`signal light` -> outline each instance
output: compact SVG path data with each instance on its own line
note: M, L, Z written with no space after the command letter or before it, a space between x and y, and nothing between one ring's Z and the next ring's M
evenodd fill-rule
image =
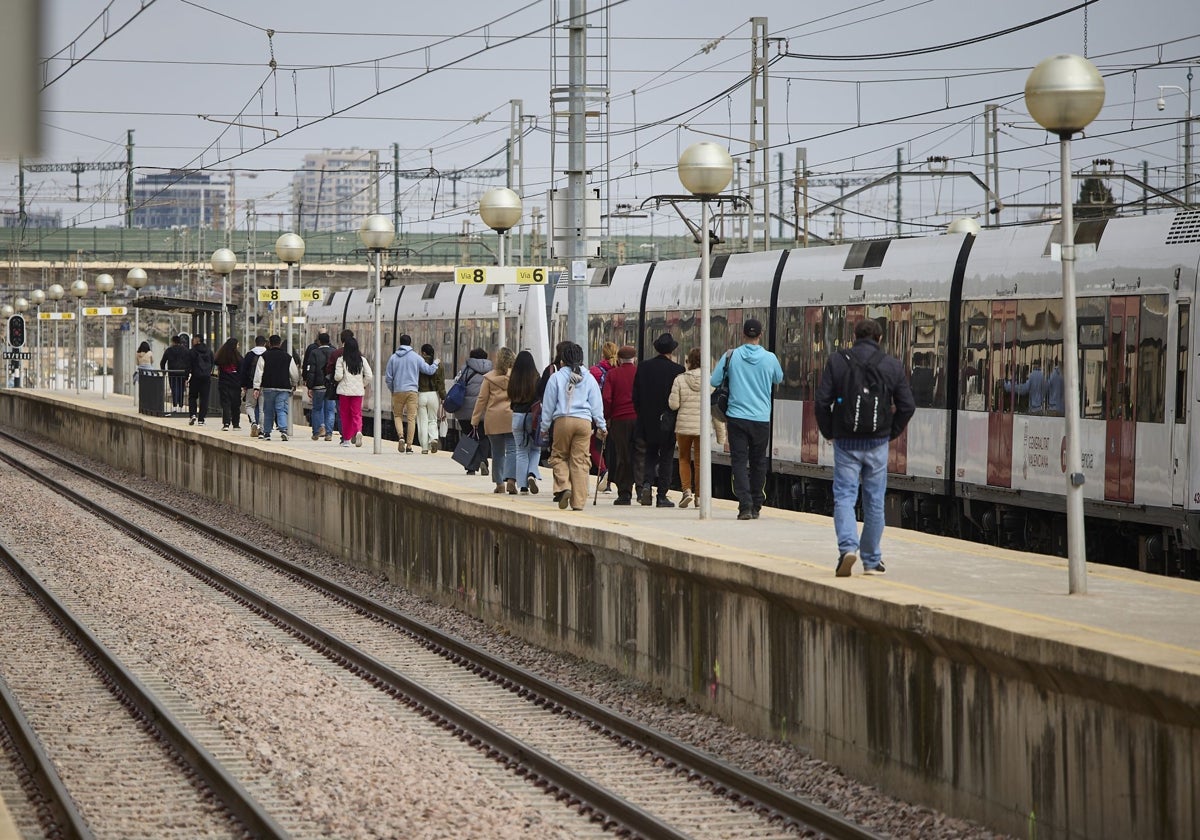
M17 314L9 317L7 324L7 342L10 348L22 348L25 344L25 318L21 315Z

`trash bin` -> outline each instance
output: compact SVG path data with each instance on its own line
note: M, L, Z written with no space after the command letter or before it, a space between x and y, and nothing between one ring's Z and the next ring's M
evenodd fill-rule
M138 413L153 416L164 416L166 373L160 370L138 370Z

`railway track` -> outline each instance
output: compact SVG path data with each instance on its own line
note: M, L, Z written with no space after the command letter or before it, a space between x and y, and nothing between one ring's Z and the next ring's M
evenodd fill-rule
M834 814L474 647L225 532L218 526L191 519L117 483L36 448L34 459L4 456L8 462L172 562L361 679L492 760L564 802L598 826L627 835L655 838L692 837L790 837L799 835L854 838L875 836ZM52 480L28 461L44 458L72 474L69 483ZM197 533L207 545L204 562L176 545L196 543ZM92 488L83 493L72 486L81 481Z

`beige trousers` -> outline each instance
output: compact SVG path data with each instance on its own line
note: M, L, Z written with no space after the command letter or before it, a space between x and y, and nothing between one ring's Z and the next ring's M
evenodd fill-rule
M588 496L588 480L590 465L589 445L592 434L592 425L589 419L574 417L560 417L553 420L552 450L549 462L553 470L555 493L569 488L572 509L583 510Z

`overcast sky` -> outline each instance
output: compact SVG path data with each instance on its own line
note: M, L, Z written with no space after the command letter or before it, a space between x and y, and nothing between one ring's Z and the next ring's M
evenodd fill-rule
M589 0L591 84L604 84L601 56L607 45L610 104L610 202L637 205L651 194L682 192L674 169L679 151L700 139L716 139L744 158L751 104L745 79L750 65L750 16L766 16L771 56L789 53L769 66L771 168L780 152L789 178L798 146L806 147L813 177L870 178L894 168L899 147L907 164L944 154L955 168L983 174L983 104L1000 104L1001 192L1010 204L1055 200L1057 149L1029 117L1021 95L1028 72L1040 59L1061 52L1087 54L1106 77L1107 104L1085 139L1075 142L1076 167L1095 158L1113 158L1119 170L1138 175L1147 160L1155 183L1177 184L1181 174L1180 131L1186 96L1167 89L1165 110L1156 110L1160 84L1188 88L1187 65L1200 57L1200 5L1193 0L1106 0L1003 36L986 37L1071 8L1076 2L1036 0L837 0L819 5L773 0L734 3L690 0L613 0L606 29L601 0ZM565 188L565 176L550 171L549 96L553 81L566 85L566 34L557 43L564 57L557 80L550 73L554 16L567 17L570 0L445 0L439 3L306 0L45 0L44 57L59 56L46 64L42 162L122 161L127 129L134 130L136 167L238 170L237 198L254 198L262 215L287 211L291 174L308 151L332 148L378 149L390 161L392 142L400 145L401 168L503 167L512 98L522 100L532 128L525 141L525 205L541 205L552 181ZM74 203L74 175L29 173L31 211L60 210L66 223L120 225L124 184L120 171L83 174L83 202ZM459 231L477 193L503 180L466 179L458 184L458 209L451 206L446 180L402 180L401 205L410 230ZM981 191L966 180L930 179L904 182L906 232L916 233L983 209ZM894 192L880 188L853 205L861 234L888 234L894 214ZM680 221L663 213L613 224L614 233L684 234ZM974 44L902 58L839 60L835 57L920 50L978 38ZM15 161L2 166L3 210L16 210L17 184ZM384 212L392 212L391 177L383 182ZM838 189L827 185L813 196L831 198ZM1118 200L1138 197L1115 183Z

